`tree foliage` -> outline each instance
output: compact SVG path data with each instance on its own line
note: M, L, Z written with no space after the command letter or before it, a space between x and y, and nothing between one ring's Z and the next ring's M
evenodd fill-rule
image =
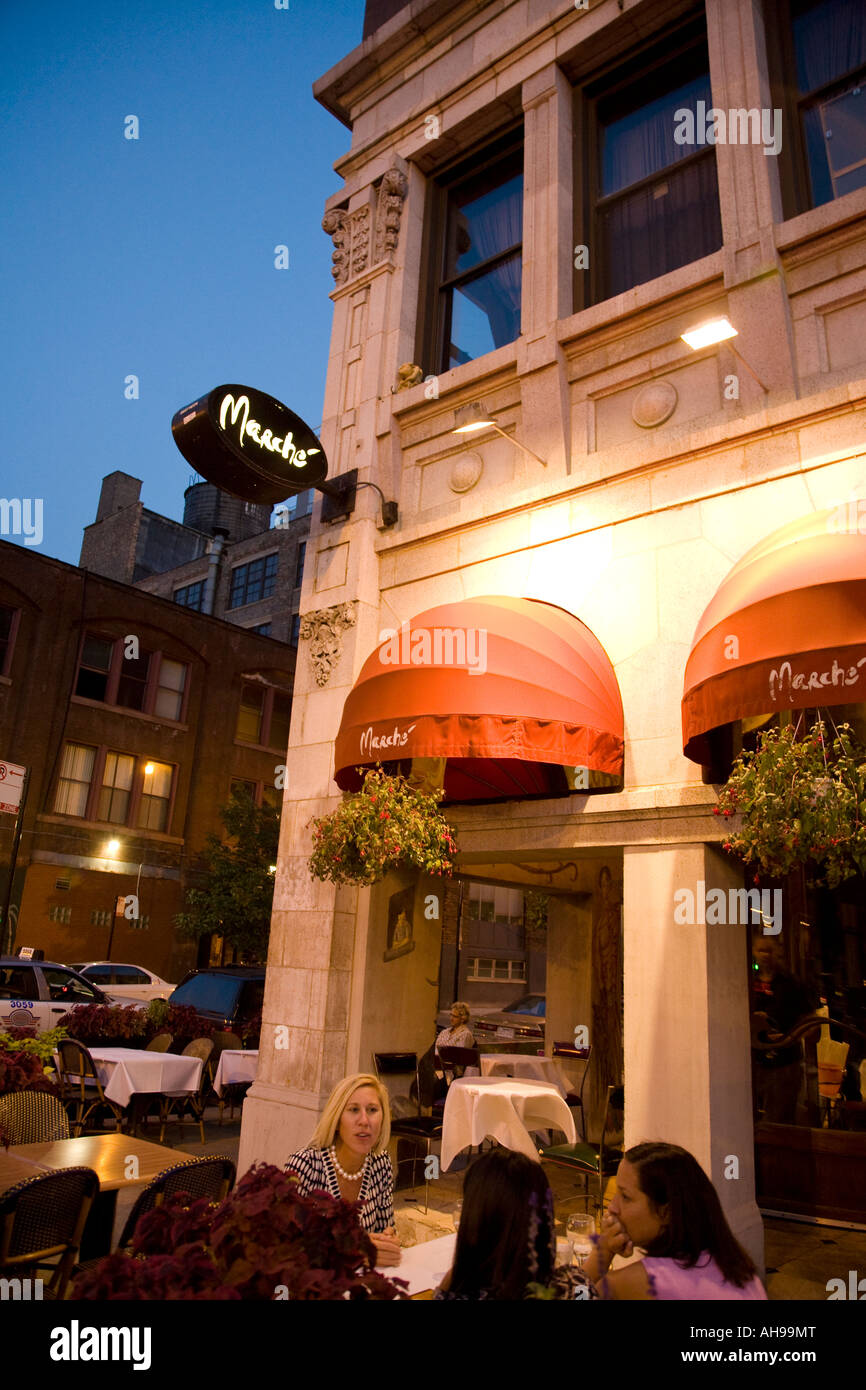
M269 871L276 861L279 835L279 813L267 803L258 808L247 796L234 794L228 804L219 811L229 839L225 840L214 834L208 835L204 853L206 885L188 890L185 911L176 916L175 922L180 938L197 939L209 934L218 934L246 960L256 962L265 960L269 935L275 875Z

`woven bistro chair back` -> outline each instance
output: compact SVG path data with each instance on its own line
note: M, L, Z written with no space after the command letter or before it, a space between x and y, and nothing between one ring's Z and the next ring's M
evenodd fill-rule
M161 1032L154 1036L146 1046L146 1050L157 1052L167 1052L169 1049L173 1040L173 1035L169 1032Z
M73 1126L79 1136L83 1131L86 1123L92 1114L99 1114L103 1108L111 1112L119 1129L124 1116L123 1107L106 1098L94 1061L86 1047L75 1039L61 1039L58 1044L57 1049L60 1059L60 1079L64 1105L74 1108Z
M129 1214L119 1241L119 1248L123 1249L131 1245L136 1226L141 1217L161 1204L167 1196L179 1192L187 1193L192 1200L205 1197L216 1203L221 1202L231 1190L234 1184L236 1168L232 1159L226 1156L214 1156L206 1158L195 1159L173 1166L157 1176L139 1195Z
M66 1111L59 1097L50 1093L25 1090L0 1097L0 1128L5 1134L7 1142L11 1145L56 1141L70 1137L70 1128Z
M27 1179L10 1188L0 1196L0 1275L5 1278L45 1267L52 1271L45 1292L49 1298L60 1299L64 1296L90 1208L99 1190L99 1178L93 1170L83 1167L73 1167ZM56 1266L47 1264L59 1256Z

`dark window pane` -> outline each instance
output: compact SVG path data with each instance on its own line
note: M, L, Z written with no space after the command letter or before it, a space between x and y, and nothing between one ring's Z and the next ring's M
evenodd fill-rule
M117 698L117 704L125 708L143 710L151 652L140 650L139 658L128 658L124 655L121 664Z
M249 781L244 779L232 778L230 788L231 794L237 797L246 797L251 803L255 803L256 783L253 781Z
M713 105L708 74L702 74L666 93L645 103L645 87L635 92L633 109L623 114L621 98L617 103L603 102L599 104L599 120L601 128L600 157L600 185L602 196L613 194L674 164L695 151L696 144L677 144L674 132L684 127L674 118L679 110L697 114L697 102L703 101L707 110Z
M295 587L300 587L302 582L306 547L306 542L301 542L298 548L297 556L295 580Z
M12 623L16 610L5 606L0 606L0 674L6 669Z
M295 613L292 617L290 644L296 647L298 645L300 629L300 615Z
M105 700L113 647L113 642L86 634L83 646L75 693L82 697L97 700Z
M261 743L263 704L265 692L263 688L244 684L242 687L241 698L236 729L236 738L244 742L256 744Z
M181 588L174 592L174 601L182 606L186 606L196 611L201 611L204 586L203 580Z
M807 158L811 184L813 205L818 206L866 185L866 85L854 87L825 101L820 101L803 113Z
M471 360L515 340L520 332L522 257L519 253L489 271L454 288L452 292L450 338L446 368L452 367Z
M445 279L450 278L522 243L523 178L519 170L503 182L478 196L477 185L452 194L445 265Z
M793 0L791 11L798 91L802 95L811 94L866 64L866 7L861 0Z
M604 267L603 298L608 298L716 251L721 244L721 227L714 151L710 152L684 168L670 171L659 179L607 204L600 210L599 223Z
M268 743L270 747L284 752L288 745L291 714L291 702L290 697L274 694Z

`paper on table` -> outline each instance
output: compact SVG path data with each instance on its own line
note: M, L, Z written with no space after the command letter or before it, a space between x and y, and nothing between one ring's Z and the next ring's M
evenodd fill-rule
M388 1277L407 1281L409 1295L416 1294L437 1288L451 1267L457 1235L450 1234L403 1250L400 1266L376 1267L378 1272Z

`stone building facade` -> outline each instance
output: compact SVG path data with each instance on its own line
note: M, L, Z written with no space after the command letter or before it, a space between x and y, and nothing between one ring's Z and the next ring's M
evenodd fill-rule
M300 606L309 635L327 633L328 673L300 642L264 1022L288 1027L289 1048L269 1048L264 1028L259 1076L246 1102L240 1162L277 1161L308 1140L324 1095L343 1073L370 1069L372 1049L428 1046L442 926L419 910L437 882L397 876L369 891L314 883L306 870L310 819L336 805L335 742L347 696L383 633L434 607L496 594L543 601L574 613L600 641L615 673L624 712L624 775L619 790L448 807L459 834L459 874L549 890L547 1044L594 1018L593 949L621 914L627 1143L660 1137L689 1147L713 1176L739 1238L760 1256L750 1069L747 925L677 924L673 896L680 886L743 887L742 871L722 850L711 776L682 752L683 679L697 624L734 563L771 532L866 492L866 147L811 165L806 98L797 106L797 54L818 47L807 6L751 0L591 0L586 6L550 0L369 5L364 42L316 84L315 96L352 131L323 225L334 242L334 320L321 435L336 474L352 466L400 504L399 526L381 530L375 493L364 491L350 520L326 527L314 513ZM382 937L390 894L415 882L415 951L383 964ZM738 337L692 350L680 335L725 315ZM809 111L851 94L848 71L831 70ZM479 403L494 425L470 437L454 432ZM728 116L725 138L708 143L702 122L711 107ZM818 19L833 32L840 7L829 0ZM858 72L866 53L843 59Z

